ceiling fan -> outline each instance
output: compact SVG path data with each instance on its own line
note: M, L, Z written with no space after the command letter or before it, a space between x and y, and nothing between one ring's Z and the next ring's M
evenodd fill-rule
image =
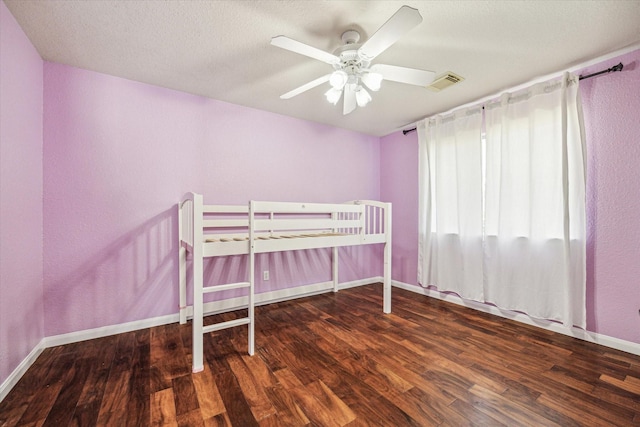
M422 17L417 9L407 6L403 6L363 44L359 44L360 34L354 30L345 31L341 37L344 45L335 50L332 54L281 35L271 38L272 45L325 62L333 67L334 71L305 84L280 96L281 99L288 99L329 81L331 87L325 94L328 101L336 105L344 93L343 115L349 114L358 106L363 107L371 101L371 96L364 86L373 91L380 90L381 80L386 80L425 87L434 80L435 72L384 64L370 64L374 59L408 32L422 22Z

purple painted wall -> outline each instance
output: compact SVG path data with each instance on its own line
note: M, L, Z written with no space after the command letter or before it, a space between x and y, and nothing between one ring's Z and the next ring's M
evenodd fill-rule
M45 332L48 336L176 313L178 308L176 249L177 217L176 203L188 191L201 192L207 204L246 204L249 199L324 202L379 198L379 138L339 129L61 65L44 62L44 252ZM321 250L268 255L258 259L257 272L269 269L271 280L257 285L258 292L330 280L329 252ZM343 255L353 251L356 257L342 256L340 280L344 282L382 274L379 249L341 251ZM241 257L232 257L205 265L205 276L213 282L244 280L246 261Z
M588 309L587 326L589 330L640 344L640 119L640 49L628 54L585 69L583 74L602 70L621 62L625 65L623 70L603 77L583 80L580 86L583 101L588 154L587 183L587 293Z
M42 155L43 61L4 4L0 2L0 237L0 384L4 382L11 373L44 337L42 280L43 276L42 227L43 212L42 205Z
M418 141L416 131L405 136L401 131L383 137L380 150L381 162L381 200L392 203L393 213L392 244L392 273L393 279L410 284L417 284L418 232Z
M640 343L640 186L640 171L638 167L640 156L640 49L628 54L589 67L581 72L585 74L608 68L622 61L625 65L623 72L581 81L588 155L587 198L588 229L587 254L587 330L634 343ZM393 279L417 286L418 204L418 183L417 136L415 132L404 136L399 132L381 138L381 199L393 203L394 226L393 247Z

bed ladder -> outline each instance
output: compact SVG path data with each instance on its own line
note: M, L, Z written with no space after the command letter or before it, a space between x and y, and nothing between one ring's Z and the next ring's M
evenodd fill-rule
M204 370L203 357L203 336L208 333L239 326L248 325L248 355L253 355L255 351L254 326L255 308L254 287L255 257L253 243L253 239L251 239L249 259L249 281L235 283L216 285L204 287L203 282L204 275L203 266L203 246L204 242L203 227L203 204L201 195L194 195L194 224L193 229L194 235L193 244L193 317L192 355L193 359L192 368L193 374ZM248 317L235 319L203 326L204 310L204 294L235 289L248 288Z

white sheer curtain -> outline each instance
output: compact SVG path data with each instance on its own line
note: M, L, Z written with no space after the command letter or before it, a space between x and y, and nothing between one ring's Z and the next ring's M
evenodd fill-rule
M418 122L420 190L418 282L423 286L432 285L441 290L455 292L464 298L493 303L501 308L523 312L533 317L561 321L567 326L586 327L585 290L586 272L585 193L585 164L584 135L577 77L567 74L559 81L538 84L520 92L504 94L500 100L486 104L484 113L481 106ZM483 117L485 126L486 150L482 144Z
M487 104L485 108L486 146L485 270L485 298L499 307L524 312L533 317L562 321L566 326L576 325L584 328L586 323L585 294L585 247L585 160L582 115L579 98L577 77L566 74L560 82L538 84L521 92L504 94L498 102Z
M478 107L474 109L463 110L447 116L440 116L418 123L419 145L420 189L420 205L418 281L424 286L432 285L444 290L453 291L469 299L483 301L482 264L482 142L481 138L482 120L482 108Z

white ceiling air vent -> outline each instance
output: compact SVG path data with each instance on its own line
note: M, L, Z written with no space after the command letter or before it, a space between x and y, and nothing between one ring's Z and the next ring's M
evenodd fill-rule
M425 87L428 89L435 92L438 92L442 90L460 82L464 80L464 78L452 72L449 71L444 74L440 76L435 78L432 83Z

